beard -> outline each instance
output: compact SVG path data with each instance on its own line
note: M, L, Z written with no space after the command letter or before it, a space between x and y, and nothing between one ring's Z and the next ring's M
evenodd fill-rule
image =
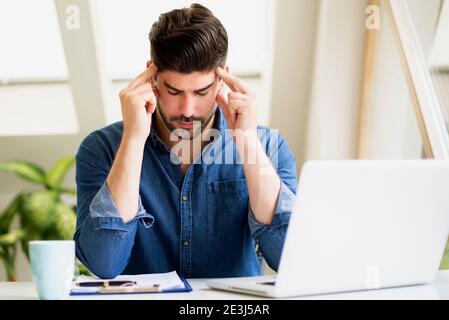
M209 114L205 117L200 117L192 116L188 118L182 115L180 116L173 116L169 117L165 114L163 104L162 106L161 102L158 96L157 99L157 106L156 111L160 116L164 125L169 131L171 133L176 132L176 130L182 130L178 136L184 140L192 140L198 136L208 126L215 114L216 110L218 106L215 102L210 108L211 110ZM173 123L178 121L193 122L193 127L191 131L186 129L181 128L177 128ZM189 131L188 135L184 134Z

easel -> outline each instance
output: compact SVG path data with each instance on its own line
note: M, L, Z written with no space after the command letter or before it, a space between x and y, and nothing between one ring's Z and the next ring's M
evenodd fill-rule
M400 54L401 60L413 106L423 143L425 157L431 159L449 159L449 134L447 130L441 108L432 82L427 64L418 42L416 31L405 0L370 0L370 5L378 6L385 5L390 19ZM360 116L358 151L358 159L365 159L366 151L367 127L371 85L372 85L373 65L377 34L378 30L368 30L366 47Z

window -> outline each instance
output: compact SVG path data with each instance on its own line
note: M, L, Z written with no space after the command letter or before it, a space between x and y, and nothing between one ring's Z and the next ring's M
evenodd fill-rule
M67 68L53 0L6 0L0 2L0 32L3 46L0 52L0 115L0 136L42 135L51 134L71 134L79 131L70 88L67 82Z

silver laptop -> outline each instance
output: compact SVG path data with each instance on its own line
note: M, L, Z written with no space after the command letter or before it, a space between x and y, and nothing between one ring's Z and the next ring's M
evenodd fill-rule
M303 167L299 181L296 201L292 214L277 275L264 277L214 279L206 283L212 288L271 297L285 297L365 290L430 283L436 276L449 232L449 161L425 160L345 160L339 161L309 161Z

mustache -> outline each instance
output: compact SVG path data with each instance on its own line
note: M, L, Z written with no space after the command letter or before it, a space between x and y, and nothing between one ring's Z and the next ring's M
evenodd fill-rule
M188 122L199 121L204 122L204 117L197 117L193 116L189 117L186 117L182 115L180 116L173 116L168 119L171 121L179 121Z

